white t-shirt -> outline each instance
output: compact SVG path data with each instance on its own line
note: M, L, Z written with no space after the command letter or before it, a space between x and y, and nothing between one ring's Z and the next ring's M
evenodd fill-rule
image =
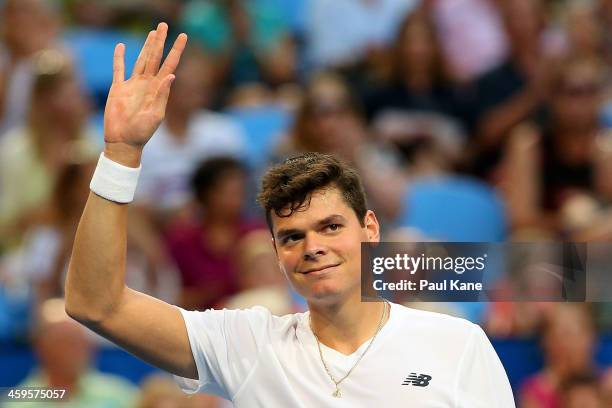
M515 406L511 388L503 367L491 344L480 327L465 320L441 314L411 309L397 304L392 304L390 318L376 338L370 349L347 379L340 384L342 398L332 396L335 387L322 365L315 339L308 325L308 312L277 317L261 307L243 310L209 310L202 312L181 311L185 320L191 346L199 375L199 381L174 377L184 391L190 393L198 391L216 394L232 401L235 407L290 407L294 408L329 407L428 407L503 408ZM336 380L347 373L367 347L369 341L348 357L322 344L324 358Z
M143 202L163 210L175 209L185 204L191 196L189 181L192 174L200 162L214 156L227 155L240 159L246 155L246 137L240 127L228 117L222 114L204 111L194 117L189 123L186 136L183 140L179 141L171 135L163 122L144 149L142 159L142 168L135 197L137 201Z

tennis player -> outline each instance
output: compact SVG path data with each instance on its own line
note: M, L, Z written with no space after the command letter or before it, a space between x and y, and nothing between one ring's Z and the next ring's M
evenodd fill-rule
M359 176L343 163L328 155L308 154L287 161L266 173L259 199L266 212L279 264L296 290L308 300L309 312L278 317L259 307L243 310L186 311L128 288L125 284L127 204L132 200L137 181L142 149L162 120L175 71L187 39L182 33L160 68L167 29L164 22L149 34L130 79L124 80L124 45L118 44L114 58L114 77L105 112L105 148L91 183L91 192L78 228L66 284L66 311L74 318L144 360L171 373L187 393L199 391L216 394L232 401L236 407L296 408L341 407L483 407L514 407L513 395L502 364L481 328L467 321L435 313L414 310L388 302L360 302L360 242L379 242L379 224L374 213L368 209Z

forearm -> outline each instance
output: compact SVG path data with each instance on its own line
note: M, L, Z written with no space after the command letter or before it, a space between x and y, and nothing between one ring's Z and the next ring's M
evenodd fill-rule
M539 100L532 90L527 89L514 96L507 102L489 112L483 119L481 124L478 129L478 134L481 146L485 149L498 146L504 136L511 128L527 118L537 106Z
M90 193L85 209L77 230L72 256L66 281L66 308L69 314L78 320L88 320L99 321L112 312L113 308L118 304L125 286L125 271L127 239L127 205L119 204L109 201L94 194Z
M100 197L92 192L88 199L76 233L72 255L66 282L66 309L77 320L100 321L110 314L119 303L125 288L125 270L127 246L127 230L128 208L127 204L119 204ZM130 155L114 153L107 148L105 156L119 163L133 167L139 161L139 157L134 157Z

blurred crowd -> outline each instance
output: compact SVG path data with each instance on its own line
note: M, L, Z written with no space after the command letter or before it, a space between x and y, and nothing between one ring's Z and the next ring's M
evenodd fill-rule
M127 285L188 309L216 307L241 308L260 303L279 315L304 310L304 302L288 286L278 267L263 216L254 201L259 179L268 166L299 152L314 151L334 154L352 163L362 174L370 205L381 219L386 240L430 240L495 242L549 240L604 242L612 240L612 111L612 0L257 0L0 0L0 342L32 343L41 365L25 382L78 386L80 398L111 398L108 406L162 407L216 406L215 399L185 400L167 378L152 378L142 385L139 398L130 386L96 372L87 365L94 341L59 312L65 274L78 221L89 192L89 182L103 143L103 110L112 72L112 47L120 40L128 45L127 63L159 20L168 22L173 33L186 32L191 40L177 72L164 121L144 151L139 186L130 212ZM425 305L478 322L493 338L538 338L545 366L515 390L521 408L612 407L612 368L595 364L594 356L600 334L612 331L612 304L567 304L519 303Z

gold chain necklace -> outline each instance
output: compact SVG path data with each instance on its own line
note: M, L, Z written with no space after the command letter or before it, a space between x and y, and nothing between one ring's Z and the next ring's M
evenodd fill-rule
M349 376L359 363L368 351L374 342L382 327L384 321L387 314L387 309L391 307L388 302L384 300L383 310L381 316L377 329L370 342L364 351L357 360L344 377L343 376L340 380L336 380L331 373L322 353L321 344L318 337L314 331L312 327L312 321L309 314L309 325L312 332L317 342L318 349L321 361L328 375L331 380L335 385L335 390L332 394L334 397L339 398L342 396L341 391L339 387L340 383L345 380Z

